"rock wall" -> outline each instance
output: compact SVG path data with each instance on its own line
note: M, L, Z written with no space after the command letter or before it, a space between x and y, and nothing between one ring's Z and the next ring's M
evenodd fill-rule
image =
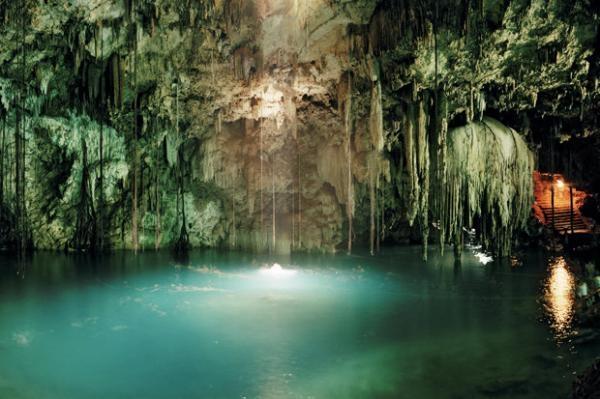
M459 152L450 129L491 115L522 132L529 143L544 141L550 124L552 135L595 135L598 103L598 7L589 1L544 0L499 2L383 0L186 0L0 1L0 95L1 149L0 246L77 249L218 246L274 251L351 249L352 243L377 249L380 241L412 239L428 243L432 224L440 226L442 241L455 234L456 223L438 224L449 182L448 169L473 150L468 144ZM506 243L528 215L523 211L507 233ZM519 205L525 193L510 191ZM484 175L481 184L498 177ZM529 153L517 156L529 162ZM488 208L473 204L485 214Z

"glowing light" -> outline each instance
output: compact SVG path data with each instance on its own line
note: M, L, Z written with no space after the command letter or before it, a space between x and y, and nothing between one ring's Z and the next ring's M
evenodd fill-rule
M545 295L546 308L552 320L552 326L560 337L565 335L568 331L573 316L574 304L574 277L568 269L564 258L560 257L553 260L550 265L550 275L546 283Z
M493 261L493 257L482 252L475 252L475 256L481 264L485 265Z
M564 188L565 184L563 180L562 179L558 179L556 182L556 185L559 190L562 190Z
M296 270L284 269L280 264L276 263L274 263L271 267L265 268L261 268L260 271L261 274L276 278L289 277L290 277L296 274Z
M264 86L262 86L262 90L258 93L258 97L262 100L260 104L259 113L259 118L272 119L276 119L284 114L284 108L283 103L284 99L284 95L282 91L276 88L274 82L269 82Z

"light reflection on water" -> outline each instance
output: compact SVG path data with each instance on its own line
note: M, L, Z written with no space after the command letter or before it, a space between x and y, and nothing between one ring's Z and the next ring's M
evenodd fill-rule
M298 255L290 259L274 259L241 253L193 252L188 262L174 261L165 253L117 254L100 258L82 258L40 253L31 260L24 278L15 276L14 260L0 257L0 399L193 398L344 398L407 398L432 399L508 397L532 399L568 396L574 372L586 368L600 349L595 343L572 352L569 345L555 345L558 330L567 333L573 312L573 280L564 259L549 259L544 253L530 252L510 261L497 260L483 267L470 252L458 266L451 255L430 254L429 262L422 263L420 247L388 248L376 258L359 253L352 256ZM552 318L551 328L537 321L544 312Z
M551 258L549 264L549 270L550 274L546 280L544 293L545 307L551 320L551 325L555 332L558 340L566 338L569 335L574 311L574 302L575 280L572 273L568 268L565 258L561 257Z

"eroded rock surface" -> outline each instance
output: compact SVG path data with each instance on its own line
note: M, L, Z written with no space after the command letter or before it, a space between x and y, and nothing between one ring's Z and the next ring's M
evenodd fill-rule
M455 224L446 223L449 193L468 194L448 178L448 165L457 165L456 156L472 157L467 148L452 150L451 128L481 121L486 113L521 132L530 146L548 136L587 137L596 134L598 109L598 7L589 1L544 0L491 2L427 2L384 0L158 0L26 1L0 1L0 94L2 177L1 217L11 228L0 230L2 247L15 247L24 237L40 248L92 249L172 246L183 237L193 246L224 246L264 250L334 250L347 247L349 235L355 244L375 246L382 239L445 237L456 244ZM502 253L529 214L522 209L524 193L502 192L503 204L519 204L514 224L479 194L472 206L502 242L496 249ZM476 180L486 187L508 184L518 190L527 188L521 177L487 171ZM520 173L531 167L529 151L517 151L511 161ZM25 181L22 192L16 181Z

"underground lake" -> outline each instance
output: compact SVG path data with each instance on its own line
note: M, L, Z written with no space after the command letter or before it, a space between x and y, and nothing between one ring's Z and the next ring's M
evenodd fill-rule
M575 374L587 368L600 348L598 343L581 345L571 342L575 284L565 259L539 250L525 252L511 259L482 264L472 252L464 253L462 264L456 264L451 254L442 256L433 250L427 263L422 261L420 247L385 247L377 258L360 251L353 255L301 255L274 257L215 251L192 251L186 260L174 260L168 252L116 253L102 257L68 256L39 252L23 263L6 256L0 257L0 397L5 399L152 398L538 398L567 397Z
M0 0L0 399L600 399L600 0Z

